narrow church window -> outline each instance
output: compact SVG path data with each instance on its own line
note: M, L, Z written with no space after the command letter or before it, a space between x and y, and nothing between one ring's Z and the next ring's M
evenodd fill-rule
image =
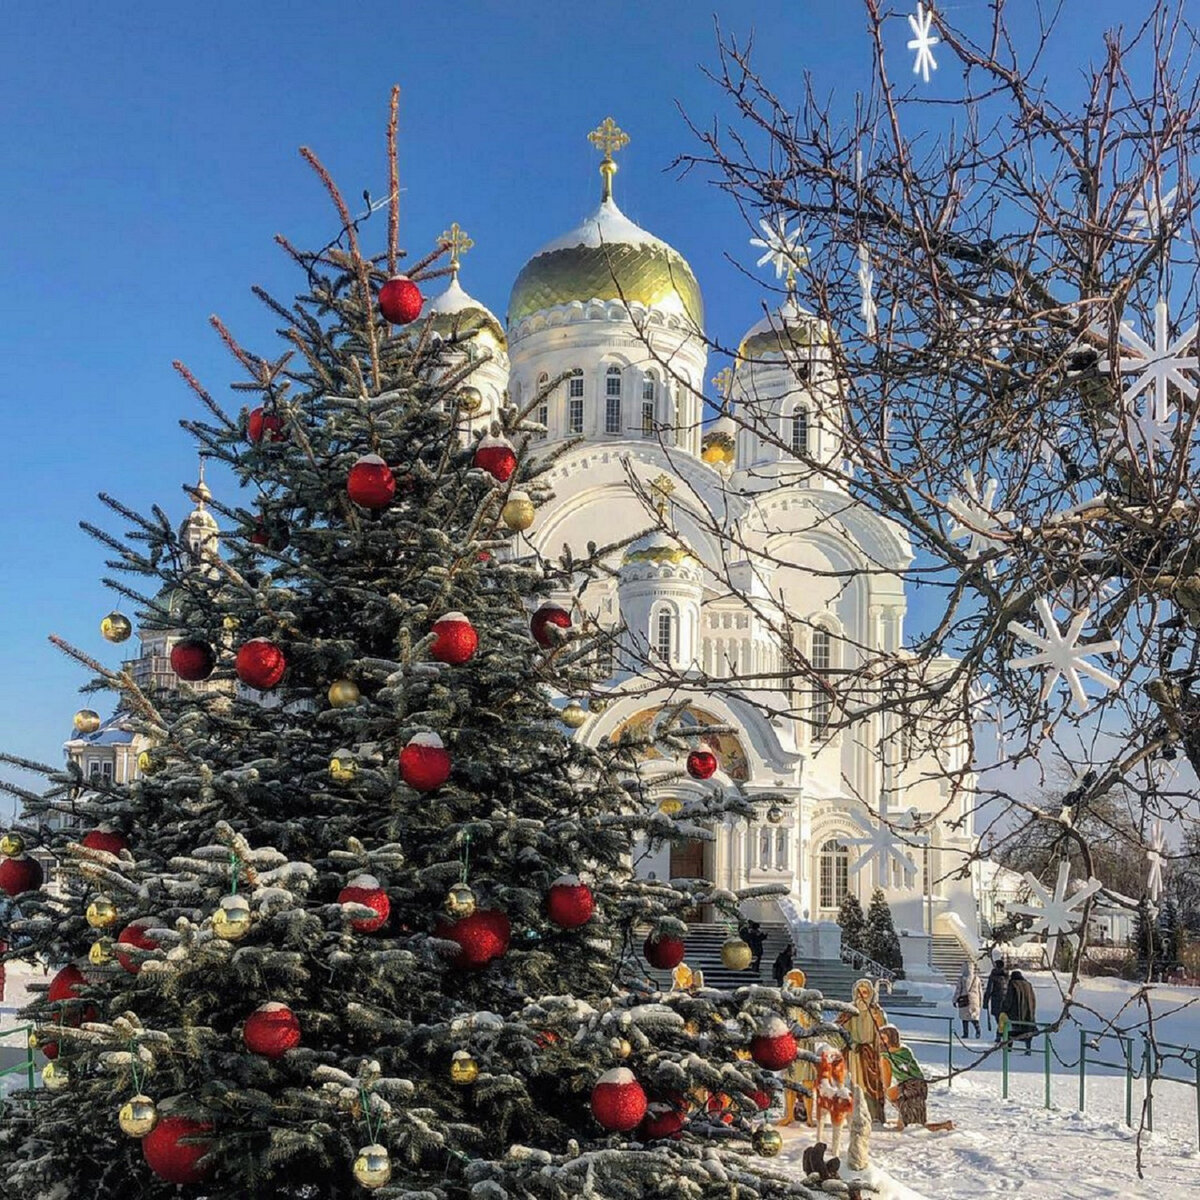
M535 421L546 428L534 434L535 440L545 440L548 436L549 414L549 403L547 397L537 407ZM544 393L549 383L549 375L543 372L538 379L537 388L538 393Z
M848 891L849 857L848 847L835 840L828 840L821 847L819 857L819 908L826 910L839 908Z
M659 658L666 662L670 661L672 653L672 616L670 612L665 610L658 613L656 635L656 651Z
M764 871L770 869L771 839L771 832L768 827L764 826L760 828L759 837L759 868Z
M813 630L810 663L814 674L813 697L811 711L811 719L816 736L825 736L829 722L831 710L830 698L826 689L831 672L832 662L832 652L831 635L828 630L818 627Z
M621 375L619 367L614 366L609 368L606 374L606 433L613 434L621 433Z
M646 376L643 381L642 390L642 413L641 428L643 437L652 437L654 433L655 399L655 381L653 376Z
M584 382L582 369L577 368L573 371L569 381L568 397L569 401L569 432L574 433L582 433L584 424Z
M789 831L785 828L777 828L775 832L775 868L782 871L788 869L788 841Z
M796 410L792 418L791 443L791 448L794 453L807 454L809 449L809 414L806 408L801 407Z

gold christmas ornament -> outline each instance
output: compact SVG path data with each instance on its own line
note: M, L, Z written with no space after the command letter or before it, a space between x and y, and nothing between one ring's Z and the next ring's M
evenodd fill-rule
M588 705L589 711L594 714L599 714L604 712L609 707L610 701L607 697L599 696L593 696L589 698Z
M25 853L25 843L23 837L17 833L10 831L0 837L0 855L7 857L18 857Z
M100 727L101 719L98 713L90 709L81 709L74 714L73 723L76 732L85 736L95 732Z
M103 618L100 623L100 630L104 638L111 643L121 643L127 640L132 634L132 625L128 618L119 612L113 611Z
M536 510L532 501L526 493L519 491L514 491L503 506L501 512L502 519L507 528L516 531L522 531L528 529L534 522Z
M578 729L588 720L588 714L581 704L576 701L571 701L565 706L560 715L561 722L569 728Z
M685 1022L685 1032L693 1036L699 1035L700 1031L699 1022L693 1019Z
M149 1134L157 1124L159 1115L154 1100L142 1094L134 1096L120 1108L118 1120L120 1129L129 1137L140 1139Z
M71 1084L67 1069L62 1063L50 1062L42 1070L42 1081L45 1088L50 1091L58 1091L66 1089Z
M157 765L149 750L143 750L138 754L136 762L138 771L143 775L148 775L153 773Z
M659 812L666 816L673 817L678 815L683 810L683 802L677 797L665 797L658 805Z
M611 1042L611 1047L614 1057L620 1060L628 1059L632 1052L632 1047L629 1041L624 1038L613 1038Z
M115 924L119 916L117 908L110 898L102 896L96 896L89 904L86 910L86 919L89 926L96 929L103 929L108 928Z
M374 1190L384 1187L390 1180L392 1172L388 1152L384 1145L372 1144L361 1148L353 1164L353 1174L356 1181L366 1189Z
M357 685L350 679L338 679L331 684L328 690L328 699L331 706L336 709L347 708L356 705L360 699L360 691Z
M458 1050L453 1055L450 1068L450 1078L456 1085L465 1086L472 1084L479 1075L479 1067L477 1062L470 1053L464 1050Z
M338 750L331 759L329 770L330 777L334 782L345 783L352 782L356 777L358 770L358 765L351 753L347 750Z
M246 897L240 894L236 894L223 897L218 908L214 912L211 919L213 932L219 937L227 941L235 942L240 940L249 932L251 924L251 907Z
M723 944L721 950L722 963L726 969L740 971L747 969L753 960L753 954L749 945L740 937L735 936L727 939Z
M449 916L459 919L470 917L476 910L476 898L471 888L465 882L451 886L444 901L444 909Z
M226 615L222 621L222 628L227 631L232 631L238 628L240 623L238 619L230 615Z
M458 397L461 409L468 415L473 416L481 411L484 403L484 398L479 389L468 384L460 389Z
M734 1054L736 1060L743 1061L750 1061L752 1056L750 1050L743 1047L735 1049Z
M89 963L94 966L103 966L109 963L112 958L111 944L105 939L101 939L92 944L89 949L88 956Z
M783 1147L783 1138L777 1129L768 1126L756 1130L752 1138L754 1150L763 1157L775 1157L780 1153Z
M781 823L784 818L784 810L777 804L773 804L767 809L766 817L768 822L775 825Z
M27 1041L28 1048L32 1050L38 1049L40 1043L38 1033L36 1030L31 1030L28 1036Z

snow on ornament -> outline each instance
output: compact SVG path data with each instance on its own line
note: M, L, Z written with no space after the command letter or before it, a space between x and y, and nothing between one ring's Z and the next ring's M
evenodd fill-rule
M465 614L454 611L443 616L432 626L435 638L430 650L431 657L438 661L451 665L461 665L469 660L474 654L478 646L478 634Z
M105 825L101 825L85 834L81 841L82 846L91 850L102 851L118 857L127 847L128 843L124 836Z
M147 935L147 929L153 926L154 922L153 918L143 918L130 923L122 930L117 939L118 944L141 951L153 951L159 948L159 944ZM116 955L118 961L125 971L135 975L140 972L143 960L117 950Z
M394 474L383 458L375 454L366 454L357 459L350 469L347 478L347 494L353 503L370 510L381 510L390 504L395 495L396 483Z
M375 916L350 916L349 921L351 929L361 933L374 933L385 925L390 914L390 901L386 891L381 887L377 878L368 874L362 874L353 878L348 885L339 892L338 903L343 906L352 904L371 909Z
M434 791L447 781L451 772L451 758L441 739L436 733L427 732L414 735L400 753L399 758L400 775L404 782L418 791Z
M606 1130L617 1132L629 1132L641 1123L647 1112L647 1099L644 1091L629 1068L619 1067L604 1073L594 1086L591 1097L591 1107L594 1118Z
M948 500L946 508L953 520L946 535L953 541L967 540L964 553L973 562L987 552L1006 549L1006 541L995 536L1014 520L1013 511L996 509L997 480L984 477L982 491L971 470L967 468L963 474L963 489ZM989 579L995 577L996 563L993 559L984 566Z
M595 912L595 902L591 889L574 875L563 875L552 884L546 897L546 912L549 919L564 929L575 929L587 923Z
M473 465L486 471L499 482L506 482L513 474L517 466L517 456L514 448L506 437L488 435L481 439L474 454Z
M931 32L933 17L932 9L926 10L924 4L919 2L917 6L917 13L907 18L914 37L907 42L907 49L917 53L912 73L921 75L924 83L930 83L930 71L938 68L932 51L934 46L940 43L940 39Z
M268 1059L275 1060L282 1058L286 1052L299 1044L301 1037L300 1023L294 1013L287 1005L277 1002L269 1002L261 1005L246 1020L243 1026L243 1040L248 1050Z
M759 225L763 237L750 239L750 245L764 252L755 264L759 267L770 265L774 269L776 279L783 278L808 262L808 247L801 243L802 231L800 226L789 232L786 219L780 217L772 221L760 218Z
M784 1069L794 1061L798 1052L796 1040L785 1023L779 1017L771 1017L761 1025L759 1031L751 1040L750 1050L752 1059L759 1065L768 1070L776 1071Z
M248 413L247 424L247 435L252 444L258 445L265 441L277 443L285 439L284 427L282 418L277 412L268 412L262 407L257 407Z
M1148 867L1146 894L1151 903L1157 905L1161 896L1163 879L1162 870L1167 844L1165 831L1161 819L1156 819L1153 825L1149 844L1146 851Z
M686 1098L677 1092L658 1096L648 1102L646 1115L641 1124L640 1135L646 1141L670 1138L675 1139L679 1138L686 1122L688 1109Z
M1039 596L1035 605L1047 634L1043 637L1018 621L1009 621L1008 628L1013 636L1033 646L1037 652L1027 656L1010 660L1007 665L1010 669L1021 670L1042 666L1046 667L1038 702L1047 701L1060 675L1067 684L1078 711L1086 711L1089 705L1080 677L1084 675L1101 684L1111 692L1120 687L1118 680L1087 660L1089 656L1119 651L1120 643L1114 640L1080 644L1082 630L1090 616L1090 608L1074 614L1065 632L1060 629L1054 617L1049 600Z
M1068 896L1070 865L1066 858L1059 863L1055 888L1052 893L1030 872L1025 872L1024 878L1038 904L1007 904L1007 912L1014 915L1028 916L1033 920L1028 931L1014 939L1014 944L1025 944L1041 933L1046 934L1048 963L1052 967L1057 960L1058 938L1063 935L1075 942L1083 923L1083 906L1103 887L1100 880L1092 878Z

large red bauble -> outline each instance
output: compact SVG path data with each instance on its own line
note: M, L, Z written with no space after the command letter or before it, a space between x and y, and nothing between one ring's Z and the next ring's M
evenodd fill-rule
M271 1002L262 1005L246 1019L243 1028L243 1041L250 1051L270 1059L279 1059L289 1050L299 1044L301 1036L299 1021L290 1008L281 1003Z
M239 679L248 686L261 691L270 690L277 686L284 676L287 664L282 650L266 638L255 638L242 645L236 656L235 667Z
M365 508L375 510L387 507L394 497L396 486L394 474L383 458L375 454L361 456L353 465L347 477L347 493L353 502Z
M683 960L685 952L685 944L682 939L663 934L656 938L652 935L646 939L643 948L643 953L648 963L656 969L672 969Z
M546 905L547 915L552 922L566 929L575 929L587 923L595 912L595 901L590 888L573 875L564 875L552 884L547 894Z
M718 767L717 756L707 749L698 749L690 752L686 763L688 774L692 777L699 780L705 780L711 777L716 771Z
M263 407L257 407L249 413L247 423L247 434L250 441L254 444L258 444L265 440L272 442L279 442L284 440L283 423L282 417L274 412L267 413Z
M439 920L433 933L437 937L457 942L460 948L453 961L454 965L461 968L480 968L505 954L508 948L511 935L511 925L506 915L498 910L477 909L472 915L456 921Z
M145 1160L153 1172L167 1182L175 1184L195 1184L203 1181L211 1171L211 1165L199 1166L199 1161L210 1149L211 1139L184 1143L184 1139L198 1138L214 1131L211 1122L196 1121L183 1116L167 1116L159 1119L154 1129L141 1140Z
M216 663L216 658L212 647L206 642L196 639L188 639L175 643L170 652L170 663L173 670L180 679L190 682L203 681L211 675Z
M381 313L389 323L399 325L411 323L419 316L423 305L423 297L417 285L406 276L396 275L388 279L381 288L378 294L378 302Z
M158 943L147 936L146 929L154 924L152 919L142 918L126 926L118 936L117 943L127 945L140 950L150 951L158 948ZM141 961L116 949L116 956L121 966L130 974L137 974L141 968Z
M770 1108L772 1101L772 1097L770 1093L764 1090L757 1090L746 1096L742 1096L740 1102L741 1107L747 1107L752 1104L758 1111L765 1111Z
M88 832L82 839L81 844L86 848L118 855L127 848L128 844L124 836L104 825Z
M552 628L564 630L569 629L572 625L570 614L559 606L545 605L538 609L531 618L531 632L536 642L544 648L551 648L555 643L555 636L550 632Z
M798 1051L796 1040L784 1022L778 1018L771 1018L761 1028L759 1033L751 1039L750 1055L757 1064L769 1070L781 1070L787 1067L796 1059Z
M687 1102L680 1094L676 1093L651 1100L648 1105L647 1113L639 1131L642 1138L646 1140L654 1140L679 1137L687 1119Z
M513 474L517 466L517 456L514 448L507 438L489 436L482 437L477 447L473 461L473 465L486 471L499 482L506 482Z
M385 925L390 914L390 899L374 876L364 874L356 877L339 893L338 900L339 904L357 903L371 909L377 914L374 918L354 918L350 920L350 927L358 932L365 933L375 932Z
M406 784L420 791L433 791L446 782L451 772L451 759L439 736L433 733L422 733L414 736L399 754L399 765L401 777Z
M22 894L39 889L44 881L44 873L39 861L27 855L5 858L0 863L0 888L9 896L14 898Z
M647 1114L647 1099L644 1091L630 1070L622 1067L611 1070L602 1075L591 1093L591 1105L593 1116L602 1127L611 1131L627 1132L637 1127Z
M429 652L435 660L452 665L460 665L468 661L474 654L478 646L478 635L465 614L455 611L446 614L433 624L435 639Z
M86 985L86 979L80 970L72 964L60 969L52 979L47 991L46 997L48 1001L60 1005L55 1011L58 1023L73 1027L77 1027L85 1021L96 1020L97 1010L92 1004L68 1003L79 1000L78 988ZM47 1057L54 1058L48 1047L44 1047Z

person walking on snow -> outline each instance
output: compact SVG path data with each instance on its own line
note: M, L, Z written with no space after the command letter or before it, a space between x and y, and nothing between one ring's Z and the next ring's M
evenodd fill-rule
M974 960L969 960L964 963L956 985L953 1000L962 1024L962 1035L964 1039L968 1036L969 1026L973 1024L976 1038L981 1038L980 1020L983 1001L983 988Z
M999 1017L1003 1006L1008 984L1008 972L1002 959L996 959L992 967L983 996L983 1004L989 1012L989 1021L997 1026L995 1040L997 1044L1002 1040L999 1025Z
M1011 972L1000 1015L1006 1020L1008 1041L1025 1041L1025 1055L1031 1054L1031 1041L1035 1031L1034 1026L1036 1022L1036 998L1032 986L1018 969Z

